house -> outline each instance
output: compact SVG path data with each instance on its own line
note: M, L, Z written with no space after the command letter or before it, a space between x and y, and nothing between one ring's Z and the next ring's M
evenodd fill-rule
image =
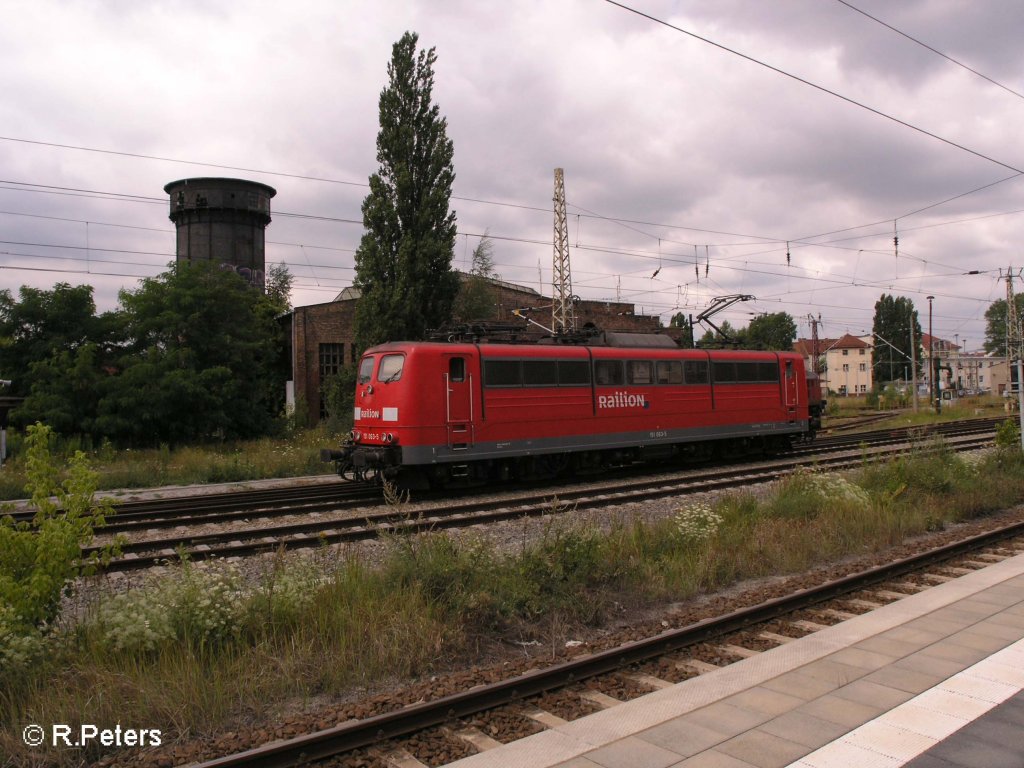
M872 345L863 339L846 334L837 339L817 339L817 366L811 364L814 353L811 340L801 339L794 344L794 350L804 356L809 370L816 369L821 378L823 390L841 395L864 395L872 389Z

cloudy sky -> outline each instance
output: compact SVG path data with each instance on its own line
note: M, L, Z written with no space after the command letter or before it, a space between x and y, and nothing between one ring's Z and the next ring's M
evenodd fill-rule
M233 2L218 0L0 0L0 288L91 283L100 310L116 307L118 291L161 272L173 258L174 239L164 184L192 176L235 176L276 187L266 260L286 263L295 277L294 305L328 302L351 281L367 178L376 168L377 105L393 43L408 29L418 32L422 47L436 47L435 96L455 147L456 266L463 268L483 232L492 235L497 270L502 279L550 291L553 170L564 167L574 290L585 298L630 301L647 314L699 313L716 296L743 293L757 297L720 317L742 327L756 313L788 311L808 337L808 315L820 316L823 337L870 331L874 304L883 292L911 298L926 328L932 294L935 334L973 350L983 342L985 309L1007 289L1000 272L1024 267L1024 154L1020 140L1024 114L1024 5L1017 0L771 0L629 0L624 8L602 0L468 0Z

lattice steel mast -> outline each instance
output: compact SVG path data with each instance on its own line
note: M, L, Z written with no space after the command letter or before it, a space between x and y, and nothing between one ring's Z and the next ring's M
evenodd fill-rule
M1024 358L1024 342L1013 289L1014 270L1011 265L1001 278L1006 280L1007 291L1006 296L1007 307L1006 318L1006 349L1007 359L1011 361Z
M576 331L576 322L571 280L564 182L564 172L562 168L556 168L554 172L555 176L554 203L554 239L552 329L557 336Z

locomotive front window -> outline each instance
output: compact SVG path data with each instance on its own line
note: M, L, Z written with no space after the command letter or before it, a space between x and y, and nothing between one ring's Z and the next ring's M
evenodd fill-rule
M368 383L371 381L375 358L372 356L366 356L360 362L358 377L358 384L364 384Z
M392 354L390 355L384 355L381 359L380 365L378 370L377 379L379 383L389 383L398 381L401 378L404 366L404 355L398 354Z

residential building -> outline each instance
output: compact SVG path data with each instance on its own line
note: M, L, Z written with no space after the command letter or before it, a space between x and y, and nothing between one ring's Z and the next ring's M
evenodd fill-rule
M794 350L803 355L809 370L815 367L821 378L823 390L827 392L845 396L867 394L872 388L872 344L848 333L837 339L818 339L818 360L816 366L812 365L813 350L811 340L801 339L794 344Z

